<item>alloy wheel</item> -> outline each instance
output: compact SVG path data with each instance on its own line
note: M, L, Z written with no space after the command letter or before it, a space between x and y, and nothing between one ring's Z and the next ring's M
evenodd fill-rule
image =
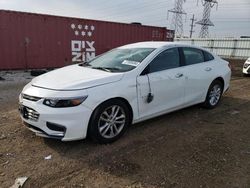
M218 101L219 102L221 95L222 92L221 89L220 85L216 84L217 85L214 85L210 92L209 97L209 103L213 106L217 105Z
M98 123L98 130L102 137L107 138L113 138L119 134L123 129L124 126L126 122L126 115L124 110L121 106L115 105L114 105L107 108L101 113Z

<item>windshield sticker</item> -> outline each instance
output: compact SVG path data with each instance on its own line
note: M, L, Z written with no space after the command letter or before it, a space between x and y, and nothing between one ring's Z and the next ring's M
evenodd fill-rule
M133 66L136 67L140 64L140 62L134 61L124 60L122 63L122 64L127 65Z

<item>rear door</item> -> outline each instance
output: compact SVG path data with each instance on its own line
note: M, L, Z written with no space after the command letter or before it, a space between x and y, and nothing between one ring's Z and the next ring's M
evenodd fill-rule
M208 88L211 83L215 77L216 70L215 67L215 63L213 56L204 51L200 49L188 47L184 47L180 49L182 49L182 53L184 61L185 67L184 71L186 80L185 87L185 96L184 100L186 105L199 103L203 101L207 93Z

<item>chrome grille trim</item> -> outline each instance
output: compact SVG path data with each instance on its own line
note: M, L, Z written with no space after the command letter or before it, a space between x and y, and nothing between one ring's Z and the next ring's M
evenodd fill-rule
M33 109L26 106L21 105L19 108L19 109L21 113L23 118L29 120L37 122L39 118L40 114L36 111Z
M30 120L34 121L38 121L39 117L39 113L34 110L34 109L27 107L25 107L27 111L27 118Z
M36 102L42 99L41 97L37 97L28 95L26 94L22 94L22 98L28 100L35 102Z

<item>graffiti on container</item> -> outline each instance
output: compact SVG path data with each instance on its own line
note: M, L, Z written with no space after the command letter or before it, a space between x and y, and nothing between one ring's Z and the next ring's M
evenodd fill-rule
M94 44L95 46L95 41L91 39L95 30L95 26L91 25L84 25L78 24L80 25L72 24L71 25L71 29L73 30L74 34L77 38L78 39L71 40L71 48L72 58L72 62L83 62L88 61L94 58L96 54L96 50Z

